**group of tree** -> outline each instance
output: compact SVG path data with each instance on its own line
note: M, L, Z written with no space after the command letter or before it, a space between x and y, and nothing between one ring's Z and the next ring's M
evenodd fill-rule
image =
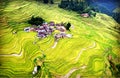
M116 8L113 10L113 17L120 25L120 6Z
M91 3L90 0L79 0L81 1L75 0L61 0L61 2L58 6L61 8L69 10L75 11L79 13L89 13L91 15L92 13L94 17L96 14L92 12L98 12L98 9L94 7L93 7L89 4Z
M54 1L52 0L35 0L37 1L41 1L46 4L51 3L49 4L54 4Z
M42 23L46 21L44 19L40 17L36 17L32 16L30 20L28 20L28 23L32 25L36 25L36 26L40 25L44 24Z

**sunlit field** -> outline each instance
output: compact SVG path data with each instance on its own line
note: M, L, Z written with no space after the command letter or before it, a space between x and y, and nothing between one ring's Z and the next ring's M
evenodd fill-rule
M34 77L47 78L97 78L105 77L106 78L110 77L114 77L113 76L110 69L109 68L110 65L108 59L108 55L112 56L113 62L117 65L120 61L120 35L117 30L113 29L117 24L113 19L112 17L105 15L107 14L97 13L96 17L87 18L81 17L78 13L58 8L58 4L44 4L40 2L32 1L18 0L14 0L7 3L5 2L1 2L0 5L0 59L0 78L30 78ZM64 38L59 40L55 48L51 48L54 44L54 35L52 34L47 37L43 39L40 39L36 38L36 33L34 32L25 32L23 28L31 26L27 21L33 16L39 16L43 18L48 22L53 21L56 23L65 22L69 22L74 26L69 29L71 30L66 32L69 34L72 34L72 38ZM32 73L36 64L35 60L40 57L43 61L39 60L38 63L41 63L41 68L38 73L35 77Z

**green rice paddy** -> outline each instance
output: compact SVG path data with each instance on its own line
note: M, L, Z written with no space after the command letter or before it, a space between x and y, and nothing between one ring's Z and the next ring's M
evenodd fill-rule
M58 8L57 4L51 5L49 4L47 5L33 1L18 0L14 0L7 3L5 2L1 2L0 5L0 38L0 78L30 78L34 77L32 74L35 64L34 60L39 57L43 57L43 53L46 57L44 59L44 65L42 65L42 67L40 71L36 77L45 78L80 78L80 77L84 78L88 77L89 78L113 77L109 67L110 66L107 57L108 55L112 55L113 59L120 58L120 46L119 42L120 36L118 32L113 27L117 24L111 17L104 14L99 13L98 12L96 17L88 18L84 18L74 12L65 10ZM71 32L67 31L67 33L71 34L74 36L72 38L68 38L60 39L57 44L55 48L51 48L54 44L54 39L53 35L51 35L44 39L38 39L35 37L37 33L33 32L24 32L24 28L27 27L32 26L27 23L27 22L33 15L35 16L39 16L43 18L48 22L51 21L55 21L56 23L65 22L70 22L74 27L75 28L70 28ZM16 31L17 33L15 34L12 32Z

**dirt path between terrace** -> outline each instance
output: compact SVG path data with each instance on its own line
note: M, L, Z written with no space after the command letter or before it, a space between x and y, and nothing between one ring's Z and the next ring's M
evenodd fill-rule
M74 68L69 71L66 75L59 77L62 78L68 78L72 75L71 74L78 70L83 69L87 68L86 67L86 65L84 65L79 68ZM80 78L80 74L79 74L75 76L77 77L75 78Z
M55 41L53 46L51 47L54 48L55 48L58 42L56 41Z
M14 53L10 54L0 54L0 56L13 56L20 57L24 54L22 53L24 52L20 51L19 54Z
M62 78L69 78L71 74L77 70L79 70L79 68L73 68L75 69L71 69L65 76L59 77Z
M84 51L88 49L94 48L96 46L96 42L94 42L93 45L87 48L83 48L79 53L77 57L75 59L76 63L78 61L80 57L83 52Z
M69 78L71 74L77 70L81 69L85 69L87 67L85 65L79 68L74 68L69 71L66 75L59 77L62 78ZM96 42L94 42L93 45L86 48L84 48L80 51L78 55L75 59L76 63L78 61L83 51L88 50L86 49L90 49L96 47ZM79 75L77 78L79 78L81 76Z

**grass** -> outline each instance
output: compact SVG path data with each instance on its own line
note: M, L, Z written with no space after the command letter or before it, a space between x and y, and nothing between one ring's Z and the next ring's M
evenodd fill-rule
M57 4L53 5L47 5L33 1L29 1L17 0L15 1L10 1L5 7L1 8L2 12L0 16L1 23L0 30L0 61L0 75L1 77L6 76L8 76L12 78L18 77L27 78L25 77L31 78L32 76L33 78L32 73L34 66L34 59L38 57L42 56L43 52L46 55L45 64L50 73L52 73L52 78L54 78L57 76L62 77L60 76L65 76L71 69L76 68L78 69L70 75L70 78L75 78L78 73L79 75L84 77L91 76L89 77L107 76L104 73L107 68L105 67L106 63L107 55L111 53L113 57L119 57L120 53L119 54L120 47L119 49L120 44L117 43L118 38L115 37L119 35L119 34L113 30L107 29L109 28L113 28L116 24L116 22L110 17L104 14L98 13L96 17L94 18L83 18L81 17L76 13L72 11L68 11L61 9L57 7ZM31 25L27 24L27 20L31 18L34 14L34 16L39 16L43 18L48 22L51 21L55 21L56 23L65 22L70 22L74 25L74 29L71 28L71 32L66 32L73 35L73 37L69 39L70 38L60 39L57 45L54 49L50 47L52 47L54 43L54 39L52 35L44 39L38 40L36 37L35 39L36 33L32 32L27 33L23 31L24 28L29 26ZM43 66L41 78L45 78L49 77L48 73L44 73L48 71L43 70L45 69ZM87 68L81 70L81 67L85 65L86 67ZM17 31L17 34L13 34L12 31ZM36 41L37 41L36 44L32 44ZM78 60L75 59L78 58ZM105 50L108 49L107 51Z

